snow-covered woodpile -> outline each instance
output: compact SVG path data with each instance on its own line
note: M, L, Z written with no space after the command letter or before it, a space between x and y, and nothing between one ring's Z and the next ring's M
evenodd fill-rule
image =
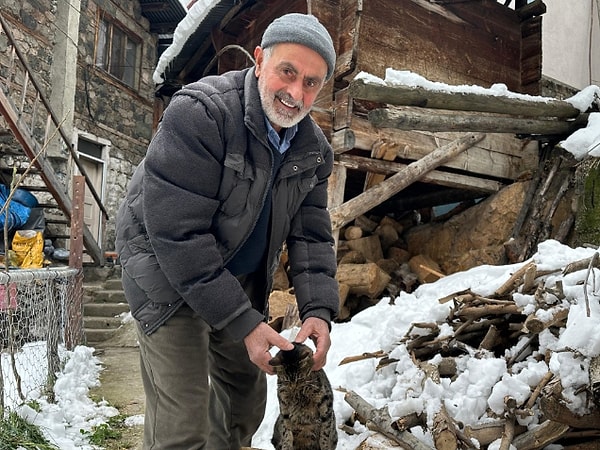
M597 448L600 437L600 357L590 355L578 348L549 348L548 335L558 339L570 325L572 334L577 321L569 311L577 303L587 317L598 312L598 298L595 277L600 264L600 258L597 251L592 257L572 262L560 270L543 270L533 261L524 264L490 295L483 296L466 289L439 299L440 303L452 305L445 322L414 323L397 345L405 347L413 362L424 375L422 381L443 384L443 379L453 380L467 371L460 358L500 358L505 360L507 374L517 375L530 361L544 362L550 368L525 397L517 388L514 394L504 394L502 409L491 405L479 424L462 424L443 406L431 418L424 413L392 419L386 408L376 409L355 392L347 392L345 397L356 413L355 418L387 438L384 448L431 449L409 431L414 427L421 427L431 433L436 450L463 448L540 449L551 444L559 444L567 448L588 449ZM574 385L572 379L562 379L551 361L555 353L567 353L589 372L588 383ZM367 358L378 358L377 371L396 362L387 351L351 356L339 364L349 364ZM360 449L381 448L365 444ZM535 427L526 427L534 419ZM578 396L580 406L572 400Z

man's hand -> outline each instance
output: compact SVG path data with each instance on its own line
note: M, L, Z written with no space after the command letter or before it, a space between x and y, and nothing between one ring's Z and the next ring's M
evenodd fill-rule
M282 350L290 350L294 348L293 344L276 332L272 327L262 321L258 326L251 331L244 339L244 343L248 352L250 360L263 371L271 375L275 373L272 366L268 363L272 356L269 351L274 346Z
M314 363L313 368L314 371L319 370L325 366L326 362L327 354L331 345L329 329L327 322L319 318L313 317L309 317L303 322L302 326L295 339L296 342L302 343L309 337L315 345L316 350L313 356Z

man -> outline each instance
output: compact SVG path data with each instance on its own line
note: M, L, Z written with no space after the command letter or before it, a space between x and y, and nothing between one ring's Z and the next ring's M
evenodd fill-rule
M315 371L324 366L330 345L330 323L338 313L338 289L335 277L336 265L327 200L327 179L332 169L333 155L325 136L308 114L318 93L335 69L335 52L330 35L314 16L290 13L270 23L254 53L256 63L253 68L208 77L186 86L173 96L145 158L136 171L117 219L117 246L123 271L123 283L127 299L138 325L142 375L146 398L144 449L236 449L248 446L264 415L266 400L266 374L274 374L268 363L272 346L287 351L294 346L268 325L268 297L284 241L287 245L290 269L302 324L295 341L310 339L315 343Z

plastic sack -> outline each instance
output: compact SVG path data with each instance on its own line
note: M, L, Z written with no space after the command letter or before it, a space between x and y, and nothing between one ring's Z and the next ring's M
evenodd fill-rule
M8 227L9 230L18 229L22 227L27 221L31 212L31 208L19 202L13 197L8 207L8 221L7 218L7 213L5 209L0 216L0 230L3 230L5 221L7 221ZM4 206L10 193L10 189L6 185L0 184L0 209ZM33 204L33 200L25 193L26 191L17 189L15 196L23 201L28 200L27 204Z
M42 268L44 261L44 255L43 251L44 247L44 240L41 232L32 230L17 230L12 241L12 250L16 253L18 267L23 268Z

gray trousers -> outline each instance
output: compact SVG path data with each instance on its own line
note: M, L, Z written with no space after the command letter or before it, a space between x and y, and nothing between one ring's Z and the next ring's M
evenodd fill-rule
M152 335L145 335L138 326L141 361L141 371L146 398L143 450L238 450L242 447L251 445L251 438L258 428L264 416L266 401L266 375L250 362L244 343L228 340L222 332L211 332L209 327L190 307L184 306Z

